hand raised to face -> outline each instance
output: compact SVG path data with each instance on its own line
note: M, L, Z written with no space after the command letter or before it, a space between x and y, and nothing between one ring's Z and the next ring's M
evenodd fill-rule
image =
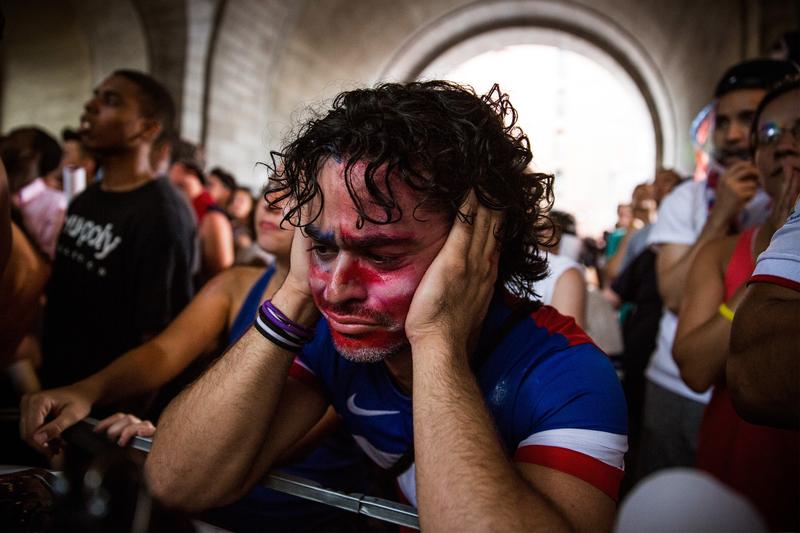
M421 342L437 339L452 343L467 345L467 340L480 326L487 312L498 274L499 248L496 234L503 218L503 213L491 210L479 203L475 194L471 191L459 210L467 217L457 216L444 245L424 275L415 293L406 319L405 330L412 347Z
M768 220L769 224L767 229L774 232L784 224L794 208L800 196L800 170L789 165L785 165L784 172L784 181L779 196L773 199L773 205L771 214Z
M740 161L728 168L722 175L716 189L716 202L711 213L720 217L724 220L728 220L735 216L753 197L759 188L758 175L758 170L751 161Z
M274 305L283 313L287 315L290 319L310 327L317 320L318 312L314 304L309 287L308 272L308 260L311 244L309 239L298 229L294 234L291 251L289 272L282 285L271 298Z

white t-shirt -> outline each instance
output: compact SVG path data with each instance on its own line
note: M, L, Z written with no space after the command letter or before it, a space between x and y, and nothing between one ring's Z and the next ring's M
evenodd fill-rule
M547 258L549 270L549 274L546 278L535 283L533 287L537 294L541 295L541 300L546 306L552 303L555 287L560 277L568 270L573 268L577 270L582 274L584 273L584 267L579 263L570 258L552 253L548 253Z
M658 210L658 217L647 239L647 245L666 244L694 244L702 231L708 217L708 195L705 181L692 181L679 185L665 198ZM680 370L672 357L672 346L678 327L678 318L670 309L664 308L664 313L661 317L655 349L645 372L647 379L674 393L698 402L707 403L711 396L710 389L700 395L687 387L681 378ZM763 224L769 214L770 197L760 188L755 196L745 207L739 217L739 222L743 229Z
M678 186L664 199L659 209L657 220L654 224L647 241L647 245L670 244L693 245L697 240L707 220L708 214L708 195L705 181L691 181ZM649 380L670 391L692 400L707 403L710 398L710 389L701 394L692 391L681 379L679 370L672 356L672 348L677 328L678 317L665 307L659 326L656 347L645 374ZM763 190L759 190L755 197L747 204L740 215L739 221L743 229L763 223L769 213L770 198Z
M800 291L800 199L798 199L793 211L782 228L777 231L773 236L769 246L758 258L751 282L768 282Z
M706 191L706 183L702 181L697 182L693 181L682 184L673 190L663 201L659 209L657 221L653 225L647 240L647 245L670 244L692 245L698 238L706 222L708 213ZM710 398L710 391L700 394L691 390L681 379L679 370L672 356L672 347L677 328L678 317L665 306L660 323L657 338L656 347L645 373L647 379L676 394L698 402L707 403Z

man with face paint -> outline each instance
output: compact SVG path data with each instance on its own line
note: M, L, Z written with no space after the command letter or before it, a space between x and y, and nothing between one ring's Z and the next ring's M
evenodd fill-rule
M751 60L733 66L724 73L715 90L715 122L712 134L714 146L713 160L707 180L687 182L675 188L663 201L646 243L657 251L656 272L659 292L664 305L655 349L645 372L647 382L643 414L640 451L636 477L640 478L662 468L695 465L697 431L711 392L692 390L681 378L680 372L672 356L672 347L677 327L677 317L690 268L701 248L710 241L761 223L766 218L768 198L758 187L758 170L750 159L749 131L755 111L769 86L798 69L793 63L775 60Z
M532 157L526 136L515 126L516 112L497 86L485 97L446 81L386 85L340 94L327 114L309 122L279 156L284 166L276 193L291 200L285 219L303 230L295 233L290 272L281 288L263 306L255 325L204 376L174 400L162 416L146 471L155 495L169 505L197 510L229 501L260 479L286 448L306 432L332 404L358 444L377 465L395 474L403 497L418 508L421 528L496 530L611 529L627 443L624 399L611 363L571 319L522 297L534 297L527 288L547 273L538 248L552 231L544 215L552 198L552 176L526 171Z

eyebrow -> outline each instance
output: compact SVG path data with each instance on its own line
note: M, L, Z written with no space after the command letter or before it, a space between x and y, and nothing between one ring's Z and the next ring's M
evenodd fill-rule
M108 95L108 94L116 96L121 97L121 93L119 91L112 89L104 89L96 88L92 91L94 96Z
M312 239L317 242L326 244L331 245L335 244L334 232L324 232L319 228L312 224L308 224L304 229L305 233Z
M745 109L732 110L729 112L724 113L722 112L717 112L716 116L718 118L722 117L726 118L737 117L741 117L745 115L751 115L755 113L756 109L745 108Z
M377 234L361 237L342 236L341 241L346 247L360 249L375 248L383 246L400 246L413 243L417 240L410 234L401 234L377 233ZM324 232L319 228L311 224L306 226L305 230L309 237L318 242L330 245L336 246L334 232Z

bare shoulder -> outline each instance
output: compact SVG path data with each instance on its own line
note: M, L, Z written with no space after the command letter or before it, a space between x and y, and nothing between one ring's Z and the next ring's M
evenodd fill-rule
M204 227L223 228L230 229L231 225L230 221L227 216L223 213L219 211L213 210L209 210L203 219L202 224Z
M228 286L231 294L234 298L243 297L264 272L266 270L262 267L242 266L235 266L228 269L219 276L226 276L226 283Z
M245 293L265 270L261 268L246 266L233 266L223 271L215 276L205 284L202 290L204 292L224 293L232 298L236 299L244 290Z
M565 283L577 285L582 287L586 285L585 277L583 272L579 268L575 267L570 267L563 272L559 279L557 283L561 283L562 279Z

